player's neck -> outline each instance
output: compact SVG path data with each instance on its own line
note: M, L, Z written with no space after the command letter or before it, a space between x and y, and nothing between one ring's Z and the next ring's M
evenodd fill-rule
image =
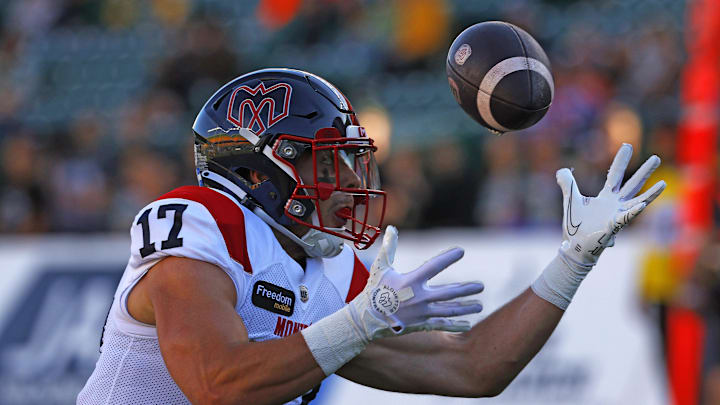
M307 254L302 247L283 234L273 228L273 233L279 242L281 246L290 257L294 260L305 270L306 264Z

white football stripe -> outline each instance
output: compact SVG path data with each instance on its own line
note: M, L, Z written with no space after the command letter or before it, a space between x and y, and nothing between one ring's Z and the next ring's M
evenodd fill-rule
M493 116L490 109L490 97L496 86L504 77L511 73L522 70L531 70L537 72L547 80L550 85L551 93L551 102L554 97L554 82L551 74L549 70L543 63L536 59L518 56L506 59L493 66L484 77L481 83L478 91L476 100L478 111L485 122L496 129L503 132L512 131L498 123Z

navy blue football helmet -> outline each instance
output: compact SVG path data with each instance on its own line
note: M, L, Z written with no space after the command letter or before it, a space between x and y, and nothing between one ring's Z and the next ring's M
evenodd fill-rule
M374 157L376 147L360 125L349 101L337 88L317 75L294 69L274 68L255 71L236 78L219 89L203 106L194 123L196 168L200 185L218 189L231 195L276 229L301 245L310 256L333 256L341 250L343 239L351 241L360 249L369 247L379 235L385 208L385 193L380 189L378 172ZM352 195L354 206L336 214L347 220L343 228L328 227L320 212L319 203L337 191ZM350 188L340 185L340 175L332 183L319 181L315 163L321 154L332 157L336 174L341 164L350 166L360 183ZM311 158L315 172L313 178L300 178L296 165L301 158ZM299 238L286 228L295 222L311 228L310 232ZM254 184L248 177L250 171L260 172L266 180Z

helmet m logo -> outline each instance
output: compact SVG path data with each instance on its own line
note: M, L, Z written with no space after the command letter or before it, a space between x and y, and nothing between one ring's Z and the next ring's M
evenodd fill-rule
M272 126L289 115L289 107L293 88L288 83L278 83L267 88L261 81L255 88L244 85L239 87L233 91L229 104L226 119L241 128L247 128L259 135Z

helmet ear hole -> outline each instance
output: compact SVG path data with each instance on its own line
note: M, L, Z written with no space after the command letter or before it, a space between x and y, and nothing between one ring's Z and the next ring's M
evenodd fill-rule
M269 179L269 176L268 176L263 173L256 170L246 169L247 171L247 177L246 177L253 185L261 183Z
M234 172L240 177L250 183L252 183L252 181L250 178L250 169L244 167L240 167L234 170Z

